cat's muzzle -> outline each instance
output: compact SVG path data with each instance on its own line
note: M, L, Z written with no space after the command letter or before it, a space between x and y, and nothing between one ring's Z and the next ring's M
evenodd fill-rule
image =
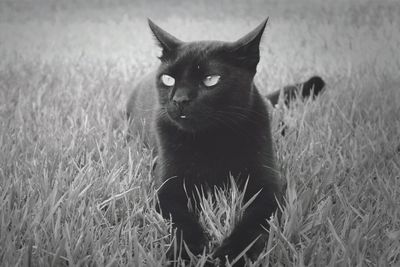
M174 115L175 119L187 119L188 115L186 113L188 112L184 110L187 109L187 106L189 102L190 101L173 101L174 108L175 110Z

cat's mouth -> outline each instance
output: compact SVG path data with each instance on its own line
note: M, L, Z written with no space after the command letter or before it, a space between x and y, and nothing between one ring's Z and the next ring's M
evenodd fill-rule
M185 111L182 107L172 106L167 109L167 112L169 116L172 120L177 122L184 121L188 120L190 117L187 113L188 113L186 109Z
M200 110L194 107L188 106L184 108L177 108L176 106L170 105L167 109L167 115L169 119L175 126L181 130L189 132L195 132L200 131L208 127L211 119L207 116L210 112L204 108Z
M209 128L210 127L215 126L215 121L210 118L203 116L195 116L198 114L188 114L183 113L177 114L172 112L168 114L169 116L170 121L179 129L186 132L197 132L202 131Z
M171 121L179 128L186 131L193 131L197 128L193 116L188 115L188 114L181 112L175 112L171 111L173 112L168 112L168 114L170 118Z
M186 124L190 123L192 118L189 115L185 114L179 114L175 116L172 119L176 122L180 124Z
M169 115L171 119L178 122L181 121L188 120L190 117L188 115L181 112L169 112Z

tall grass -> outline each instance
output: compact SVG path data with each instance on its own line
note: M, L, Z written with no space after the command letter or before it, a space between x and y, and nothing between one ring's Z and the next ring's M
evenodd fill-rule
M270 23L265 34L257 83L264 92L273 90L287 83L300 81L315 73L322 75L328 82L327 92L315 102L298 103L289 110L273 110L273 133L278 164L282 178L288 183L281 221L272 218L268 244L258 261L248 265L313 266L395 266L400 264L400 112L400 7L393 1L320 2L312 0L294 4L290 2L257 2L221 1L214 7L212 1L201 1L197 4L146 4L143 0L134 4L124 1L113 5L106 1L67 2L43 0L41 6L29 1L1 2L0 31L0 198L0 265L67 266L84 265L115 266L119 265L150 266L165 265L168 245L173 242L170 225L155 211L156 191L151 170L154 159L150 150L142 146L141 136L126 140L128 126L122 112L133 83L156 63L157 50L145 25L145 17L149 16L184 40L207 39L234 40L257 24L263 17L270 15ZM224 190L217 192L217 200L204 196L201 220L211 240L210 248L217 246L231 229L240 212L240 192ZM285 138L280 135L279 120L284 120L289 127ZM193 260L192 265L204 266L208 255Z

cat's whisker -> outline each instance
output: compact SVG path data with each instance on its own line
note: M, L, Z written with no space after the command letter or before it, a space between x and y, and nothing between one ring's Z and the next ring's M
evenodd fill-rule
M214 116L213 115L212 120L213 120L217 122L222 124L227 127L233 131L237 131L238 130L234 127L233 126L235 125L231 125L224 120L224 117Z
M213 120L220 124L221 124L226 127L230 130L235 133L236 133L240 132L239 133L243 134L243 132L239 129L237 128L235 124L231 124L227 122L223 119L226 119L222 117L213 117Z
M258 120L255 120L248 116L244 114L238 112L226 111L222 111L223 115L224 113L224 118L237 125L242 131L246 131L248 137L252 135L248 133L250 132L251 134L252 130L246 127L242 127L244 122L247 126L249 123L255 127L259 127L259 123L263 123Z
M167 115L167 110L164 108L159 108L161 109L157 109L159 117L161 118L165 118L169 115Z
M221 113L227 115L232 119L234 116L234 118L238 118L242 121L248 122L253 124L258 126L259 122L251 118L251 116L246 115L242 113L235 111L218 111Z
M240 127L241 125L239 122L230 117L226 116L228 114L224 113L220 113L222 112L216 114L221 116L219 116L214 117L219 119L219 122L223 123L225 126L229 127L236 132L238 132L244 136L245 137L251 136L247 130L242 127Z
M232 109L248 112L262 117L265 118L266 115L267 117L267 113L262 113L253 109L249 107L234 106L230 105L225 108Z
M253 110L249 108L237 106L233 106L231 105L226 107L228 109L235 109L240 111L244 111L250 113L254 115L259 116L263 118L265 118L269 115L266 113L261 113Z
M250 114L243 114L242 112L230 110L231 111L225 110L220 112L227 115L231 118L235 118L242 122L254 124L252 125L256 126L263 122L266 119L264 118L261 119L259 116L254 117Z

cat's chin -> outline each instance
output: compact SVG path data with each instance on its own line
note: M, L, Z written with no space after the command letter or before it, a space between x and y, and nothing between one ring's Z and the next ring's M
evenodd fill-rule
M170 118L171 122L179 129L186 132L195 132L199 131L199 128L193 120L189 118L179 118L173 119L175 118Z
M171 124L173 125L180 130L184 132L192 133L201 131L202 129L202 123L201 123L195 119L188 116L173 116L169 114L168 118Z

